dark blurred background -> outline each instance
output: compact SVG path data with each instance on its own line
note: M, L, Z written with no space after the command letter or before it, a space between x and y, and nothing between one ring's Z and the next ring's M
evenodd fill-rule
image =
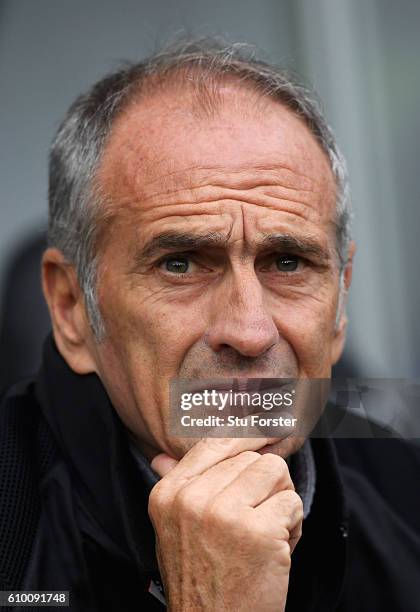
M420 131L418 112L420 105L420 2L416 0L284 0L90 0L2 0L0 8L0 390L15 379L29 374L37 367L41 343L49 324L39 287L39 260L43 245L47 206L47 151L56 126L75 96L124 59L140 59L181 32L198 35L221 34L231 39L255 43L271 60L293 69L317 89L349 163L355 216L354 232L358 245L349 308L350 323L347 350L337 372L352 376L420 378L420 289L418 270L420 255L420 186L417 154Z

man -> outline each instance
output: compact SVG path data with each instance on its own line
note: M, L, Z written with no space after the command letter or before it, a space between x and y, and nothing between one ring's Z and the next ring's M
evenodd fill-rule
M46 341L42 368L36 380L11 390L2 407L2 473L5 489L2 505L2 589L69 591L71 610L161 610L166 604L170 610L339 610L346 611L420 610L417 576L420 519L415 486L419 452L397 439L247 438L189 438L170 435L169 390L171 379L248 378L328 378L345 345L345 297L350 284L354 247L349 230L350 216L345 167L331 132L309 93L286 74L245 55L242 48L192 43L167 51L106 77L74 103L59 129L51 150L49 244L42 261L43 286L54 332Z

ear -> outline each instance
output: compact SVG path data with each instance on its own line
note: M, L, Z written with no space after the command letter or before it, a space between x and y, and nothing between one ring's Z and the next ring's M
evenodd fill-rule
M354 241L351 241L349 247L347 261L342 272L343 276L340 285L339 303L337 317L332 345L331 362L333 366L340 358L344 349L346 337L346 332L348 320L346 312L347 295L350 287L352 276L352 269L353 259L356 248Z
M44 252L42 260L42 283L44 295L49 308L55 342L59 351L73 371L79 374L86 374L97 371L94 355L94 346L93 335L88 321L83 294L79 285L74 267L66 261L63 255L58 249L50 248Z

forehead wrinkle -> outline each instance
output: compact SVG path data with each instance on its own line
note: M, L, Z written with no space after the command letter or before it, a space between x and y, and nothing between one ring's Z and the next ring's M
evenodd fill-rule
M184 181L188 186L181 186L172 185L165 189L151 193L147 187L155 183L155 180L146 184L137 182L136 188L128 181L124 181L124 199L121 194L116 194L121 204L125 202L137 202L139 206L156 201L156 206L175 204L201 204L224 200L241 201L259 205L265 205L276 210L276 201L283 202L289 202L299 208L309 207L314 210L319 209L320 199L324 200L321 185L313 185L309 178L307 188L297 182L291 185L288 182L290 175L287 169L285 180L280 180L282 172L276 171L265 176L260 173L239 172L236 176L227 175L216 175L212 182L207 181L202 178L200 182L190 180ZM175 173L185 177L185 171ZM162 179L158 185L162 185Z
M310 192L304 192L277 185L250 188L246 190L237 190L215 185L210 185L193 189L175 190L146 198L141 200L142 204L156 200L154 208L158 208L163 206L210 205L219 203L221 205L231 202L239 202L245 204L265 207L271 210L293 214L305 218L313 212L323 213L319 208L319 196L314 199L309 196Z
M175 170L166 170L162 175L141 183L147 187L156 183L160 184L164 178L176 178L180 176L183 178L187 178L193 183L199 186L211 184L231 186L245 189L266 184L271 184L276 185L279 180L279 175L283 174L294 183L298 181L306 185L300 189L307 191L313 190L313 185L321 184L323 181L314 177L310 177L306 174L299 172L284 161L272 166L256 161L245 164L230 165L228 168L225 164L219 164L215 163L210 166L206 166L202 164L193 165ZM292 180L296 177L296 181Z
M174 168L174 163L179 163L179 159L164 159L157 154L150 156L150 150L148 155L140 156L136 154L115 156L110 165L111 172L106 172L107 163L101 164L99 180L106 183L112 194L130 192L130 198L146 202L152 199L167 196L182 191L192 193L199 188L213 185L214 187L250 190L260 187L272 188L277 186L310 194L328 190L335 199L336 187L332 172L327 163L322 172L303 172L283 158L273 165L257 159L238 164L214 163L210 165L200 164L189 164L179 168ZM318 164L309 163L310 170ZM148 148L141 143L142 149ZM155 190L156 185L159 189Z
M180 162L172 150L172 156L163 157L158 146L153 146L153 134L147 138L143 137L136 142L133 134L136 130L131 131L132 122L128 119L126 124L120 122L119 127L120 155L116 155L111 142L111 150L107 147L110 174L102 173L102 178L106 180L109 191L112 195L111 200L118 206L117 210L125 210L128 214L146 203L183 193L183 199L200 205L213 204L212 199L222 198L223 201L248 201L251 195L252 203L264 206L264 200L268 208L278 210L275 204L277 196L271 192L278 187L283 190L283 198L277 199L287 201L292 205L283 211L287 214L297 214L306 205L289 196L286 190L293 191L296 184L296 192L305 195L316 194L312 205L309 200L306 206L321 212L322 199L329 180L335 187L335 182L329 163L322 152L322 163L320 156L316 159L303 153L301 158L296 159L295 151L292 156L295 163L291 164L283 159L277 164L272 165L261 159L251 159L244 164L210 164L189 164L182 168L173 167ZM221 190L210 198L204 194L197 197L202 187ZM176 181L188 185L182 189L171 184ZM168 201L154 205L156 209L168 206ZM300 171L304 161L310 175ZM153 131L162 135L163 130L157 126ZM158 186L160 191L153 193L153 187ZM162 190L162 183L167 185L167 189ZM100 165L106 170L107 164L105 159L105 165ZM308 129L304 126L305 131L311 136ZM238 186L243 193L238 194ZM145 211L137 210L140 214ZM177 205L186 203L181 201Z
M108 215L108 231L110 227L110 222L123 223L138 227L136 233L140 241L144 236L144 231L153 231L155 223L171 223L182 218L186 218L186 223L198 217L216 217L221 221L227 215L226 222L235 223L229 218L230 212L235 213L235 208L229 209L229 203L238 205L238 200L225 200L205 202L201 202L199 207L195 202L182 205L164 202L145 211L137 202L128 200L114 203ZM267 200L261 207L282 215L277 221L290 227L294 227L298 217L306 224L315 225L320 229L318 219L314 219L303 206L285 206L283 201L281 210L276 206L270 206ZM254 218L258 226L264 220L264 226L275 224L277 219L272 216L265 215ZM330 234L331 228L335 233L334 219L329 219L327 223ZM307 231L304 226L299 226L300 230ZM243 200L239 199L242 211ZM185 230L189 229L183 221Z
M138 193L146 201L154 197L168 195L181 189L192 191L197 188L212 185L218 187L247 190L257 187L281 186L287 189L293 189L309 193L328 189L335 197L336 191L335 180L329 167L325 166L325 171L310 174L292 166L287 160L281 159L275 164L271 165L257 159L238 164L221 164L215 163L211 165L197 164L174 169L173 164L163 158L151 160L149 174L147 165L137 167L133 182ZM159 191L154 191L155 185L159 185ZM157 175L156 168L160 170ZM124 175L129 174L123 170ZM162 184L167 187L162 189Z
M113 209L112 214L108 215L108 218L118 222L125 222L131 225L136 224L144 228L144 223L172 222L176 219L184 218L191 219L195 217L212 216L220 217L229 214L230 211L225 207L231 204L244 204L243 199L232 200L208 201L201 202L198 207L196 203L192 203L184 205L163 203L148 210L144 210L135 204L130 202L125 206L121 203ZM288 221L294 225L298 218L305 222L313 224L317 224L317 220L313 219L306 211L301 208L290 206L288 209L283 206L281 210L274 206L270 206L266 204L253 204L251 205L263 208L267 211L271 211L282 215L281 220L283 223ZM237 209L231 208L233 214ZM329 224L334 221L328 221Z
M147 194L147 186L142 185L142 193L140 197L143 202L147 202L154 199L169 197L171 201L183 200L188 202L205 200L208 191L213 189L214 195L214 199L220 199L221 195L225 194L225 199L236 199L241 194L245 195L244 199L245 201L250 193L258 191L270 195L269 190L277 188L281 189L288 193L301 193L305 195L316 194L316 190L298 185L294 186L290 186L285 182L279 180L275 181L273 176L270 180L260 176L250 177L249 172L245 175L240 177L235 177L223 175L216 176L212 179L203 180L199 183L171 188ZM160 186L163 181L159 181ZM198 197L200 193L204 195ZM286 200L291 198L285 197Z
M240 203L263 208L286 215L314 221L314 215L318 218L322 217L327 210L323 210L321 198L322 194L315 194L315 198L310 198L311 192L302 192L280 187L276 184L272 186L256 187L241 191L211 185L195 189L175 190L143 198L133 191L121 197L121 194L115 198L110 198L108 207L113 207L113 216L146 218L161 217L181 216L201 214L209 214L210 208L217 207L216 215L225 212L230 203ZM150 203L146 208L144 203Z

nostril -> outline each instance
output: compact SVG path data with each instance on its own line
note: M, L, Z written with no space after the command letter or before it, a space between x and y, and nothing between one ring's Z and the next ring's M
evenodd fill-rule
M230 345L223 343L218 347L218 351L227 350L232 350L232 347Z
M264 371L266 369L268 362L268 355L267 351L261 352L257 354L253 355L246 354L242 351L227 344L222 344L216 352L218 365L223 371L229 372L229 376L235 371L235 376L240 375L241 372L247 373L251 371L258 370Z

